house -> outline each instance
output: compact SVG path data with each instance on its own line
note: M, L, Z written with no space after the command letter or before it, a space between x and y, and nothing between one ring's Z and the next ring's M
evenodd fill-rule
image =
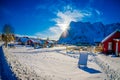
M46 41L48 42L48 46L51 47L55 46L54 45L54 41L50 40Z
M2 41L2 35L0 33L0 41Z
M31 39L33 38L27 40L27 44L32 46L37 45L41 46L42 48L42 41L38 39Z
M23 45L27 45L27 41L30 39L27 37L19 37L17 41L19 43L17 44Z
M48 47L46 48L50 47L54 47L55 43L55 41L53 40L45 40L44 43L44 47Z
M119 56L120 54L120 30L117 30L115 31L109 35L104 39L102 40L103 52L107 54L111 53L115 53L116 56Z

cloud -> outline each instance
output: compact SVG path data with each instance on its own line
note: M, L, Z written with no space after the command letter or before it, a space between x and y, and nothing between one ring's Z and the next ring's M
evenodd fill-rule
M69 25L71 21L81 21L85 18L83 17L87 17L91 16L91 13L87 11L82 11L75 9L74 9L70 6L69 5L63 8L65 9L62 11L58 11L55 13L57 17L51 20L54 21L56 24L55 25L51 27L47 30L43 32L39 33L36 33L36 35L38 35L44 38L47 37L45 38L50 37L51 39L55 39L58 40L62 32L63 32L70 27L69 26Z
M55 34L53 35L59 35L67 29L69 29L69 25L71 21L76 21L74 22L78 21L82 21L85 17L87 17L91 16L91 13L88 11L84 11L80 10L82 11L75 9L71 9L73 8L69 6L65 6L67 7L64 7L64 11L58 11L57 14L56 12L57 18L51 19L55 22L56 22L55 26L50 28L49 30Z
M49 30L47 30L43 32L39 32L34 35L37 36L38 36L43 39L47 39L49 36L49 39L54 40L58 40L60 35L61 34L56 34L52 32L48 29Z
M60 28L60 30L62 30L63 31L67 29L71 21L80 21L81 20L82 22L83 17L87 15L86 13L83 13L78 10L68 10L64 12L59 11L57 14L57 18L56 18L52 20L56 22L56 26Z
M39 35L40 37L45 38L50 37L48 38L58 40L59 38L62 33L63 32L67 29L69 29L69 25L71 21L76 21L74 22L80 21L84 21L91 20L94 16L94 20L96 15L97 16L101 15L101 12L99 10L95 9L89 8L85 10L72 9L74 8L69 5L66 6L62 9L64 10L59 10L56 12L54 12L56 16L57 17L50 20L55 22L55 25L52 26L46 30L47 31L41 32L39 34L39 32L34 35ZM95 17L94 15L95 13Z
M103 14L99 11L100 10L95 9L96 13L99 15Z
M54 33L56 33L56 34L60 32L60 27L56 26L52 27L50 27L49 30Z

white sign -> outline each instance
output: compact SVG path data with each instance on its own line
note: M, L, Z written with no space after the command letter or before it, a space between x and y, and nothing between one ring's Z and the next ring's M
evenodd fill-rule
M86 66L87 66L88 54L86 53L80 53L79 62L78 60L78 64L79 68L81 65Z

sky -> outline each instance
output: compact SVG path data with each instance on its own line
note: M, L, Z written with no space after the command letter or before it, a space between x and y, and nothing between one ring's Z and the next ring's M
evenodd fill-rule
M87 22L92 22L90 23L99 22L103 22L104 24L108 24L113 23L120 22L120 0L0 0L0 30L2 33L2 29L5 24L9 24L14 28L15 34L21 36L21 35L40 38L47 38L49 37L51 39L58 40L62 32L66 30L69 26L70 22L73 21L78 22L76 21Z

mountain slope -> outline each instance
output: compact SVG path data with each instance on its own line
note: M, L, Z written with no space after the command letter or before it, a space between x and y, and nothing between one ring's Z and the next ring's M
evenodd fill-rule
M93 44L95 42L100 41L108 35L117 29L120 29L120 23L115 23L106 25L102 24L104 23L98 22L92 24L89 22L71 22L69 26L69 29L68 29L62 33L58 41L60 43L64 43L75 44L86 43Z

